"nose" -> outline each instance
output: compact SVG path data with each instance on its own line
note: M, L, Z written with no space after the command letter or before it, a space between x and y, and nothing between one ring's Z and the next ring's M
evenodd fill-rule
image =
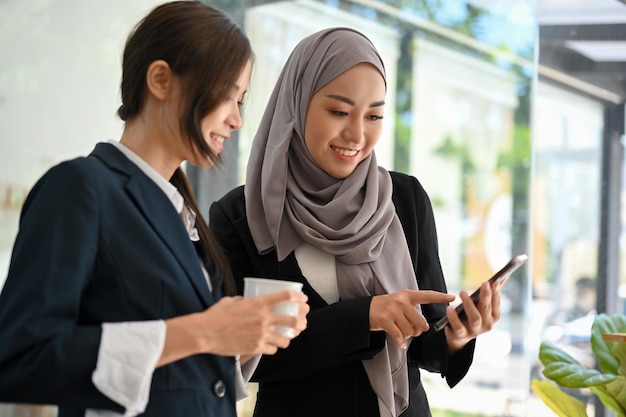
M230 113L226 122L230 126L231 130L237 130L241 128L243 122L241 116L239 104L236 101L235 104L231 112Z
M347 141L359 144L362 142L365 136L365 128L363 120L359 118L355 118L349 120L342 133L342 137Z

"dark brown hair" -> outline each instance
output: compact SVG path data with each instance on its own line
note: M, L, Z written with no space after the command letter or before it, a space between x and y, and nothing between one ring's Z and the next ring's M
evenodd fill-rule
M198 206L196 202L190 185L187 177L180 167L175 172L170 181L179 191L184 198L189 207L196 213L196 226L200 238L201 250L203 253L200 257L207 270L211 276L211 282L215 285L221 283L225 295L237 295L237 290L236 285L227 259L221 247L215 238L200 214Z
M121 91L122 104L117 113L124 122L139 114L145 101L147 69L152 62L159 60L167 62L174 74L181 79L185 104L182 112L180 124L181 134L187 139L194 150L199 150L215 163L218 159L205 142L201 130L201 120L229 96L247 62L253 58L250 42L239 26L221 11L196 1L174 1L157 6L138 24L128 38L123 55Z
M119 117L126 122L141 113L146 97L146 74L151 63L159 59L167 62L174 74L181 80L183 91L183 106L180 122L181 134L194 152L199 151L215 163L220 159L208 146L202 134L201 120L221 103L228 98L246 64L253 59L249 40L240 27L221 11L196 1L173 1L156 7L136 26L127 40L123 56L121 90L122 104L118 110ZM233 278L226 258L203 219L186 176L179 167L169 181L177 188L191 209L197 213L196 224L202 244L210 256L203 260L209 271L222 281L225 293L231 295L236 292Z

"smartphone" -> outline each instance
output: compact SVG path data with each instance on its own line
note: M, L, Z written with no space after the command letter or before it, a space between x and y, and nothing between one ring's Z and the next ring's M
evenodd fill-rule
M506 281L507 278L516 270L527 261L528 257L525 253L514 257L501 269L492 276L489 280L490 283L494 283ZM441 330L448 324L448 320L447 316L445 316L435 324L435 330ZM461 303L455 309L460 318L463 320L466 316L463 304ZM480 294L480 288L479 288L471 294L471 298L475 305L478 303Z

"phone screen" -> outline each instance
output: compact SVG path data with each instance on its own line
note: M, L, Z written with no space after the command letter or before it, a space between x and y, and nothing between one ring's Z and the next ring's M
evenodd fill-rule
M527 261L528 258L526 254L522 254L514 257L501 269L492 276L489 280L490 283L501 282L505 281L511 274ZM435 330L439 331L445 327L448 323L448 318L445 316L435 324ZM461 303L455 309L457 313L462 320L466 318L466 316L463 304ZM480 295L480 288L479 288L471 294L471 298L475 305L478 303Z

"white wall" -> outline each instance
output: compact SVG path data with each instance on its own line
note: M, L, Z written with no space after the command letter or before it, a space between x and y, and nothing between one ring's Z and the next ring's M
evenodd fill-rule
M19 210L28 191L39 177L49 168L62 160L89 153L97 142L119 137L122 124L115 114L119 104L119 84L121 76L121 59L124 43L130 30L159 0L65 0L61 1L41 0L23 1L0 1L0 287L5 279L11 250L17 229Z

